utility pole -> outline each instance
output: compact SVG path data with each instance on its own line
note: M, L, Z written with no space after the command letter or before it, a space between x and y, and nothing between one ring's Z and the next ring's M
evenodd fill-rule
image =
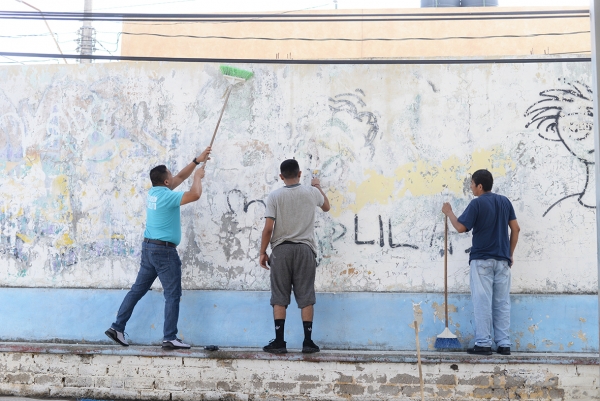
M600 174L600 115L599 101L600 83L598 75L600 71L600 61L598 57L600 50L600 41L597 35L600 34L600 0L590 0L591 34L592 72L592 84L594 111L593 112L593 126L595 149L595 163L594 167L596 174L596 180L595 184L596 190L596 220L597 242L597 261L598 285L600 290L600 177L597 175ZM599 310L600 312L600 292L599 293ZM599 331L600 329L600 318L599 320Z
M78 46L77 51L83 56L91 56L95 48L95 30L92 26L91 20L85 18L90 18L92 10L92 0L84 0L84 20L83 24L78 33ZM81 58L79 63L90 63L93 61L88 58Z

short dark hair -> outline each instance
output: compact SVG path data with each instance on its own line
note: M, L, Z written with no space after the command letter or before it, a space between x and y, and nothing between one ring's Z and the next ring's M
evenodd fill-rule
M487 192L491 191L493 186L493 176L488 170L484 169L476 170L472 175L472 180L475 184L476 187L481 184L484 191Z
M150 178L153 186L164 186L164 182L168 177L168 171L166 166L164 165L160 165L155 167L150 171Z
M296 178L300 170L299 165L297 161L293 159L288 159L284 161L283 161L280 166L280 171L283 177L287 179L291 179Z

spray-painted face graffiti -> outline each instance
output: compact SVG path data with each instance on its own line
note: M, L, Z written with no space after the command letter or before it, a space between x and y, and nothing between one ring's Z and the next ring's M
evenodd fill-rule
M328 103L329 113L309 118L320 121L320 126L316 128L319 132L319 137L323 139L312 144L307 151L313 156L312 165L307 167L320 170L320 176L333 182L343 182L362 171L360 168L352 170L355 166L360 165L360 161L367 161L372 159L374 152L373 142L377 136L379 129L377 118L371 111L366 110L365 95L362 90L358 89L353 93L344 93L330 97Z
M580 204L586 207L595 208L595 200L588 190L589 183L593 181L594 148L593 135L593 101L591 87L579 82L567 82L562 80L570 89L554 89L543 91L539 94L543 99L531 106L525 113L525 117L530 117L530 121L526 124L526 128L535 124L540 136L547 140L561 142L571 154L585 165L586 174L584 187L581 192L567 195L553 203L543 214L544 217L552 208L565 199L576 196Z

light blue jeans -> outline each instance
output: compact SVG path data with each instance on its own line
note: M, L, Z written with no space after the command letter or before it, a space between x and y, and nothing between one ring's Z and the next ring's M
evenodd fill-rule
M508 261L502 260L486 259L488 260L472 260L470 264L470 283L472 300L474 308L475 326L475 345L483 347L492 347L492 342L491 332L493 327L494 340L498 347L510 347L510 295L511 273Z

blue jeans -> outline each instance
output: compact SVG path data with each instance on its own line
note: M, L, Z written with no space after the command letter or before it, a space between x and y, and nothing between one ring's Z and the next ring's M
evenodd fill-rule
M510 295L511 273L508 261L502 260L486 259L488 260L472 260L470 264L470 282L475 321L475 345L483 347L491 347L492 343L491 331L493 327L494 340L498 347L510 347Z
M175 340L178 331L177 326L179 314L179 306L182 293L181 280L181 262L176 248L143 242L142 246L141 265L135 283L125 297L119 309L116 321L110 326L115 330L123 332L136 304L148 291L158 276L163 288L165 300L163 340Z

